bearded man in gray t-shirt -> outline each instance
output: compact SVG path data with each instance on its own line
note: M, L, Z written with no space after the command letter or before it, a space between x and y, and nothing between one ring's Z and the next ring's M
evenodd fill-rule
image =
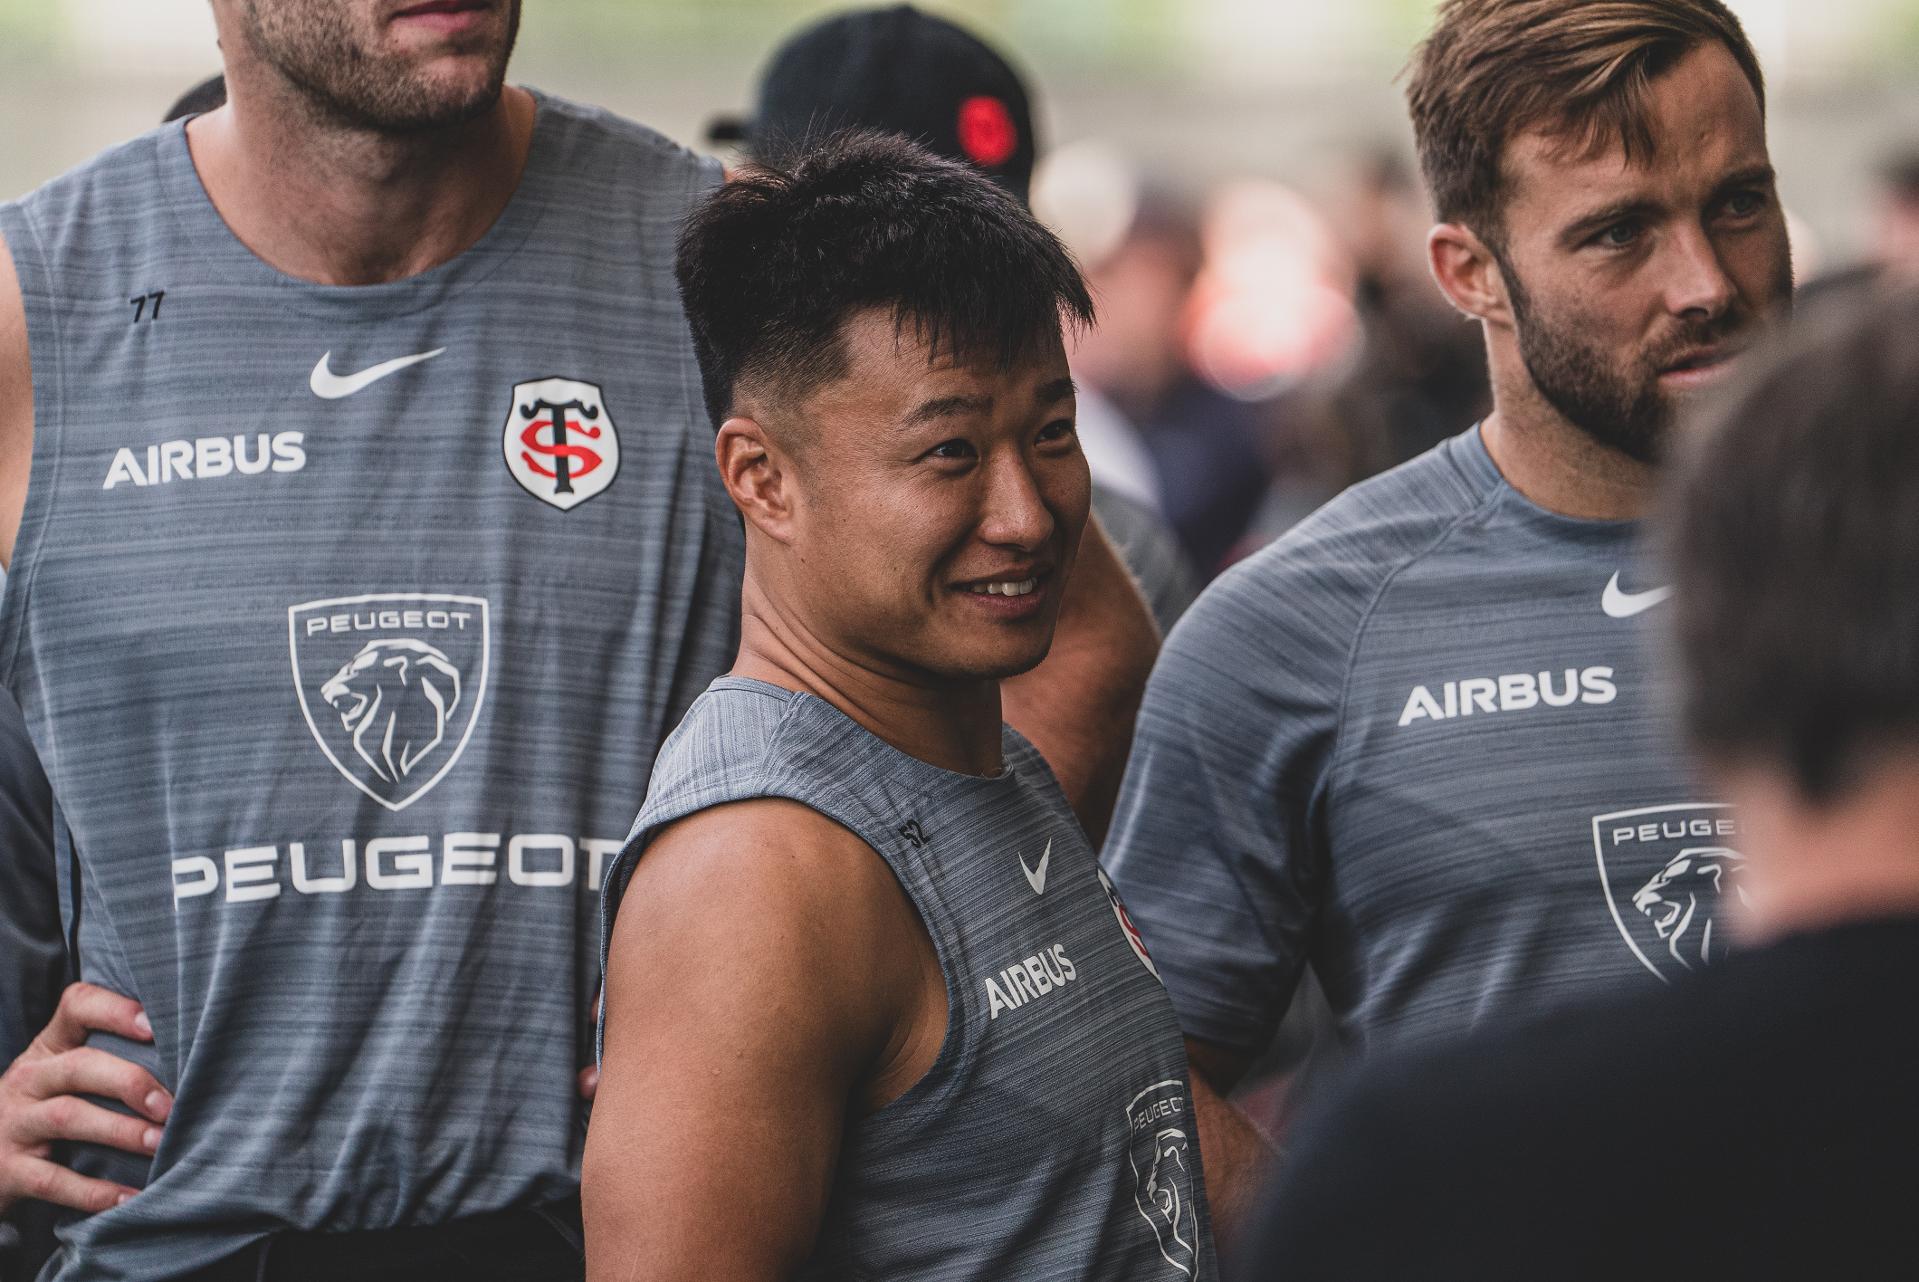
M1557 1004L1578 990L1652 985L1709 962L1726 946L1714 912L1741 876L1736 821L1687 776L1641 632L1666 593L1634 547L1668 425L1693 398L1723 377L1762 319L1789 300L1789 250L1766 147L1761 73L1735 18L1716 0L1630 0L1600 17L1535 0L1452 0L1414 62L1408 91L1424 169L1442 222L1429 234L1430 268L1453 306L1483 324L1496 409L1481 425L1344 496L1215 584L1175 631L1151 681L1106 858L1175 997L1197 1076L1228 1090L1267 1042L1309 958L1347 1038L1363 1043L1416 1038ZM1196 1083L1217 1205L1228 1220L1260 1144L1238 1113L1214 1105Z

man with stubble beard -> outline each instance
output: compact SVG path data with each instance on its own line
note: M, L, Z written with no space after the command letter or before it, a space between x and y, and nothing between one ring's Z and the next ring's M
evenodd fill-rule
M73 1208L51 1278L578 1277L577 1187L591 1031L598 881L644 796L656 749L701 689L730 662L738 632L743 533L713 469L698 368L672 276L672 242L685 210L721 180L718 167L606 113L503 84L519 13L512 0L215 0L229 105L131 141L0 212L0 557L10 562L0 634L0 677L18 697L58 802L62 923L82 981L0 1081L0 1210L26 1196ZM1069 666L1015 710L1098 822L1099 755L1073 751L1129 706L1138 632L1110 626L1114 603L1152 633L1136 595L1098 595Z
M1486 421L1393 472L1353 489L1211 588L1172 636L1150 684L1106 856L1181 1013L1197 1077L1226 1092L1273 1033L1303 963L1313 961L1346 1037L1361 1046L1409 1041L1559 1004L1580 991L1652 988L1716 959L1727 939L1715 916L1742 874L1737 820L1688 776L1643 636L1667 591L1636 556L1636 536L1669 425L1682 406L1724 376L1763 318L1789 303L1789 250L1766 144L1761 70L1735 18L1716 0L1639 0L1571 7L1546 0L1449 0L1411 68L1409 96L1422 165L1441 220L1429 237L1431 272L1454 306L1483 326L1496 403ZM1226 1230L1262 1144L1234 1109L1214 1105L1196 1082L1216 1207Z

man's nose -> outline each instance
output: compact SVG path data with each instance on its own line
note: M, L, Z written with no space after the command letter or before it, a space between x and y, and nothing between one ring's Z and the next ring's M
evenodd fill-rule
M1670 249L1658 267L1664 277L1668 308L1672 314L1685 318L1707 320L1716 319L1732 305L1738 291L1721 258L1718 247L1704 229L1691 227L1669 242Z
M1042 495L1036 477L1027 461L1019 451L997 451L987 464L986 485L980 533L985 542L1029 550L1039 547L1053 534L1056 522Z

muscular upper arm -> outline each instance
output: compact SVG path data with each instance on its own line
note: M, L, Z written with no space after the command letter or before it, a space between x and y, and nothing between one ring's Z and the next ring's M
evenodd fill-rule
M15 541L25 502L32 451L33 427L33 394L25 308L17 272L4 238L0 236L0 566L11 567Z
M583 1188L590 1266L594 1280L671 1278L768 1279L787 1277L810 1253L830 1191L844 1122L898 1063L922 1058L910 1035L920 982L918 918L887 866L866 844L811 810L784 801L758 800L705 811L666 830L645 852L624 892L608 953L603 1070L585 1156Z

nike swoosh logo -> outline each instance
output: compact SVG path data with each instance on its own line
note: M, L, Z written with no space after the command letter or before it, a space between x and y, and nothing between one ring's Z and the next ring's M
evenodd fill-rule
M1043 895L1046 882L1050 857L1050 848L1051 844L1049 839L1036 869L1027 866L1022 855L1018 858L1028 881L1036 895Z
M436 357L447 349L441 348L433 351L410 355L383 362L354 374L336 375L329 369L330 351L317 362L310 376L310 388L315 395L325 399L338 399L353 395L370 385L402 369Z
M1633 617L1661 603L1671 596L1673 589L1669 587L1657 588L1635 593L1627 593L1619 587L1619 575L1617 571L1609 581L1602 598L1602 608L1605 614L1616 619L1625 619Z

